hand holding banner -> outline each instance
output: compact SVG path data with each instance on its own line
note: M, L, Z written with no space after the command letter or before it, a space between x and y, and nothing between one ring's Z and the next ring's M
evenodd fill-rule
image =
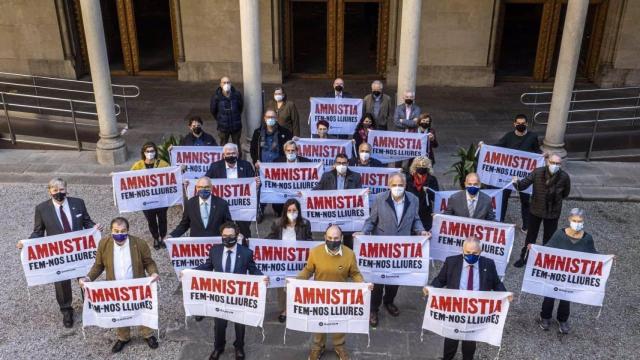
M259 168L261 184L260 193L260 203L283 203L289 198L298 197L298 192L311 189L318 184L323 173L323 163L261 163Z
M349 232L360 231L369 215L369 208L368 191L365 189L349 189L340 191L332 190L322 190L304 191L301 201L301 209L304 218L308 219L311 223L311 227L312 231L320 231L324 232L330 224L336 224L340 226L343 232Z
M447 338L466 341L479 341L500 347L503 330L510 304L507 298L512 295L510 292L474 291L428 287L429 293L422 328Z
M289 279L287 285L287 311L286 328L299 331L317 333L369 333L370 299L371 294L367 283L339 282L332 282Z
M209 252L212 246L221 243L221 237L191 237L169 238L165 240L173 268L178 276L182 270L194 268L205 263L209 256Z
M544 156L540 154L511 149L484 144L479 151L477 170L481 183L501 188L511 183L514 176L522 179L529 175L535 168L544 166ZM532 190L532 186L522 191L531 194Z
M28 286L32 286L45 284L82 277L87 274L95 261L97 246L101 238L101 232L94 228L45 237L22 240L23 245L20 256Z
M316 125L319 120L325 120L330 124L328 132L330 134L352 135L363 114L363 100L356 98L330 98L310 97L310 129L312 134L317 134L316 129Z
M253 252L254 260L258 269L270 278L269 288L285 287L285 278L294 276L300 272L304 267L308 259L310 250L315 247L325 243L321 241L315 241L258 239L252 238L249 242L249 247Z
M184 270L182 275L183 302L186 316L203 316L214 317L231 321L237 323L251 326L262 327L264 318L267 290L264 276L193 270Z
M532 245L529 250L521 291L542 296L594 306L602 306L606 285L611 269L614 255L604 255L580 252L560 249L536 245Z
M389 163L408 159L412 159L418 156L426 156L428 147L428 133L414 133L390 131L370 130L368 134L367 141L372 147L371 156L383 163Z
M158 298L157 283L152 281L152 277L124 280L89 282L84 282L84 304L82 317L83 327L94 325L103 328L112 328L136 326L144 326L154 329L158 329Z
M205 175L212 163L223 158L223 146L173 146L170 151L171 165L178 166L185 166L186 170L183 176L188 179L196 179Z
M112 174L112 185L116 204L120 213L132 212L166 207L170 207L177 204L182 204L183 200L182 171L177 165L172 167L156 168L140 170L120 172Z

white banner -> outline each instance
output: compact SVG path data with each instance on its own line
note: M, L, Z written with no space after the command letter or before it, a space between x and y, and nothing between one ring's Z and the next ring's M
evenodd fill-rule
M183 300L185 316L203 316L214 317L231 321L237 323L257 327L262 327L265 313L266 295L267 290L264 276L193 270L184 270L182 278Z
M344 153L350 159L353 155L353 143L351 140L329 139L301 138L296 141L298 148L298 156L306 157L314 162L323 162L325 171L330 171L335 161L336 154Z
M212 246L221 243L221 237L191 237L169 238L165 240L171 263L178 277L181 270L194 268L205 263L209 256L209 252Z
M389 163L408 159L412 159L418 156L426 156L428 147L428 133L414 133L390 131L370 130L368 136L367 141L372 147L371 156L383 163Z
M602 306L605 293L606 283L610 274L614 256L588 253L552 248L533 244L530 249L524 275L521 291L547 297L594 306Z
M423 287L428 281L429 263L429 255L428 238L424 236L384 236L356 235L354 239L354 249L359 269L366 282L378 284L418 286Z
M501 188L511 183L514 176L522 179L529 175L535 168L544 166L545 164L543 155L529 152L488 145L483 145L480 150L478 158L477 172L480 178L481 183ZM526 188L523 192L531 194L533 187Z
M330 98L310 97L310 113L309 117L311 134L317 134L316 127L316 123L320 120L326 120L330 125L328 133L333 134L352 135L358 123L363 115L363 100L356 98Z
M158 296L157 283L152 281L151 277L134 279L109 281L85 282L84 289L84 303L82 315L83 328L92 325L104 328L113 328L137 326L144 326L154 329L158 329Z
M181 166L183 165L187 168L183 176L188 179L196 179L205 175L212 163L223 159L223 146L173 146L170 151L171 163L173 165Z
M261 163L259 168L260 172L261 185L260 192L260 203L283 203L289 198L294 198L298 197L298 193L305 190L310 190L319 183L323 172L323 164L319 163Z
M482 245L482 256L494 260L497 272L499 276L504 276L507 268L514 241L515 231L515 225L456 216L437 214L433 217L432 236L430 243L430 255L433 260L438 260L443 261L449 256L458 255L462 253L462 246L465 238L473 236L479 239Z
M270 277L270 281L269 288L285 287L285 278L295 276L304 268L308 259L310 250L315 247L324 244L324 241L307 241L301 240L295 241L287 240L255 239L251 238L249 242L249 247L253 252L253 257L257 267L263 274Z
M183 203L183 197L182 174L180 168L176 166L157 168L112 173L112 184L115 202L120 213L132 212L172 206Z
M360 174L361 176L362 188L368 188L370 191L369 195L370 207L375 201L377 195L387 190L388 179L391 174L401 172L402 170L398 168L376 167L368 167L350 166L349 169Z
M258 204L257 193L257 188L255 178L239 178L237 179L211 179L212 185L212 194L221 198L227 202L231 214L231 218L235 221L254 221L256 217ZM196 181L190 180L187 186L187 198L197 196L196 186Z
M479 191L485 194L491 198L491 205L494 211L496 220L501 218L503 190L499 189L484 189ZM434 204L433 208L434 214L442 214L446 209L448 202L449 198L458 191L434 191L435 196L434 200Z
M369 216L369 208L368 191L365 189L348 189L339 191L333 190L325 190L303 191L301 201L300 199L302 215L311 222L311 230L317 232L324 232L329 225L334 224L339 225L343 232L350 232L361 231L365 221Z
M20 255L23 268L28 286L47 284L86 276L95 261L97 246L101 238L101 232L94 228L45 237L21 240L23 245Z
M422 328L444 337L457 340L470 341L479 341L500 347L505 322L510 305L508 298L511 294L510 292L476 291L437 288L429 287L429 293Z
M287 309L286 328L299 331L315 333L369 333L370 299L371 294L367 283L313 281L307 280L289 279L286 288L287 302Z

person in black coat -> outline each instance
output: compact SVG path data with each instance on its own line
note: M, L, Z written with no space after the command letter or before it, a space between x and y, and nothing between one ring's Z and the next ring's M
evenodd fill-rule
M239 147L241 147L240 140L242 131L242 122L241 117L243 109L243 97L241 93L232 86L229 77L225 76L220 79L220 85L216 90L215 94L211 97L210 106L211 113L218 124L217 128L220 140L220 144L226 144L229 138Z
M325 93L324 97L331 98L353 98L353 97L349 92L345 92L344 89L344 83L343 79L339 78L336 78L333 83L333 90L329 91Z
M87 211L84 201L79 198L67 197L67 185L66 181L60 178L55 178L49 181L47 188L50 199L37 205L35 209L34 225L33 230L29 238L39 238L47 236L51 236L86 229L94 227L102 231L103 226L94 222ZM56 297L60 310L63 315L63 326L70 329L73 325L73 321L72 293L71 280L62 280L54 283L55 287ZM22 249L22 242L18 242L17 248Z
M180 237L189 229L191 237L208 237L220 235L220 225L228 221L232 221L228 205L223 199L211 194L212 185L209 177L202 177L196 181L196 191L198 195L191 198L185 204L182 218L180 222L167 237Z
M268 109L265 113L261 126L254 131L250 146L250 154L257 170L260 162L275 162L276 159L285 156L284 149L284 144L293 138L291 132L287 129L278 125L275 111Z
M196 270L231 273L238 274L263 275L256 265L253 258L253 252L245 246L238 244L238 234L236 226L233 222L225 222L220 227L218 231L222 237L222 244L215 245L210 249L208 258L205 263L198 266L194 269ZM220 318L214 318L214 350L208 359L218 360L224 351L226 343L226 330L228 321ZM245 325L241 324L235 323L235 327L236 339L234 343L236 359L245 359L244 346ZM265 282L269 284L269 278L265 276Z
M437 179L433 174L431 160L425 156L420 156L415 158L410 167L409 173L406 180L406 191L407 191L417 196L419 203L419 215L425 229L430 232L432 225L432 220L435 197L434 191L439 191L439 187Z
M357 154L349 160L349 166L366 167L386 167L386 165L376 159L371 157L371 153L372 149L370 144L363 142L358 147L358 154Z
M497 273L496 267L493 260L481 256L482 248L480 241L475 238L471 237L466 239L463 244L463 254L451 256L447 257L437 277L433 279L431 286L438 288L456 289L474 291L507 291L500 278ZM444 338L444 347L443 360L450 360L454 358L457 351L459 340ZM462 348L463 360L472 360L474 355L476 345L476 341L462 341ZM423 290L425 296L429 295L426 286ZM508 301L512 300L511 294Z
M369 132L371 130L376 130L377 128L373 115L369 113L366 113L357 125L352 138L355 143L356 149L363 143L367 143Z
M283 163L309 162L313 162L311 160L305 157L298 155L298 146L294 140L289 140L284 144L283 148L285 155L277 158L274 162Z
M256 176L253 167L250 162L240 159L239 158L239 151L237 145L233 143L227 143L223 148L223 159L215 162L211 164L205 175L206 176L212 179L227 179L250 178L255 178L257 188L260 184L260 180L259 176ZM251 238L250 221L237 221L241 234L246 238Z
M184 136L181 140L179 144L181 146L218 146L213 136L203 130L202 131L203 120L198 116L192 116L188 118L187 122L190 132Z

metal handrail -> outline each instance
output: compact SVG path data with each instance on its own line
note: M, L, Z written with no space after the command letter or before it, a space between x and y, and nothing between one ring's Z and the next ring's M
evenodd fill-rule
M13 129L9 112L9 108L13 107L44 110L63 112L71 114L74 130L75 139L77 144L78 151L82 151L82 144L79 138L77 124L76 114L93 115L97 116L97 112L83 111L76 109L74 104L96 105L96 103L91 101L71 99L59 98L46 96L14 93L0 91L0 104L3 108L5 117L6 117L10 136L12 144L16 145L16 136ZM32 98L38 100L37 105L33 105L14 103L10 103L5 100L5 96L13 96L27 98ZM39 100L61 101L69 104L69 108L58 108L39 105ZM116 116L120 114L120 107L118 104L114 104L114 108ZM92 127L96 125L88 125Z
M33 75L3 72L0 72L0 75L14 76L19 77L25 77L35 79L42 79L47 80L60 81L72 83L85 84L92 85L92 81L88 81L80 80L59 78ZM123 97L134 98L140 96L140 88L135 85L129 85L111 84L112 88L113 87L124 89L132 89L136 90L135 94L129 95L124 94L122 95L116 95L116 92L113 92L114 96ZM57 90L66 90L71 91L71 89L59 88L51 88ZM93 91L89 91L85 92L93 94Z
M622 91L627 90L639 90L640 92L640 87L618 87L616 88L612 88L590 89L583 89L573 90L573 94L585 93L602 92ZM549 105L552 103L538 103L537 101L531 102L527 102L523 100L528 96L534 96L536 100L538 96L545 95L551 95L554 93L550 91L546 92L534 92L524 93L520 96L520 100L522 104L527 106L544 105ZM597 99L602 101L606 101L609 99ZM634 99L638 97L630 97ZM574 102L578 100L571 100Z

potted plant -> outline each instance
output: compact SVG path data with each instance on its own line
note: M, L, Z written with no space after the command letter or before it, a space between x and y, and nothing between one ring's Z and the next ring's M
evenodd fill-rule
M445 174L454 174L454 186L457 182L461 189L464 189L464 182L467 174L471 173L476 171L477 165L477 158L476 154L477 150L477 146L472 143L467 150L461 146L453 156L456 157L460 160L452 164L450 168Z
M162 143L158 147L158 158L165 161L171 165L170 147L179 145L183 138L180 134L178 137L171 135L167 138L163 137Z

